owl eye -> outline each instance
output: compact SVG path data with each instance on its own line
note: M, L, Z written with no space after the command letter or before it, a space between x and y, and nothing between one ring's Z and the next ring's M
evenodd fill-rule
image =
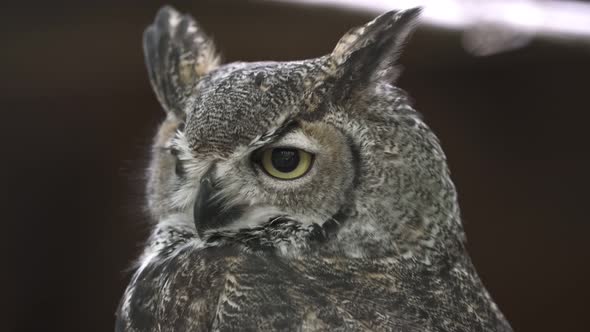
M301 149L286 147L280 147L263 150L261 156L260 163L264 171L269 175L278 179L285 180L293 180L301 177L308 172L312 165L313 155Z

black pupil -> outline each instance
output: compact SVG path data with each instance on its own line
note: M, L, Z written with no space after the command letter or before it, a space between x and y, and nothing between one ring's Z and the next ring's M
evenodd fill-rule
M296 169L300 162L300 158L298 150L294 149L282 148L273 149L271 159L273 167L277 170L281 172L286 173L290 172Z

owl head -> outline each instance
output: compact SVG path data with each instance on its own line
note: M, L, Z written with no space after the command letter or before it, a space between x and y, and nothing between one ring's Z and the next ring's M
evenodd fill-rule
M287 62L244 62L221 64L212 41L189 15L182 15L169 7L163 7L144 35L144 50L149 76L157 97L167 114L155 138L148 185L148 208L155 220L175 218L191 225L200 236L215 231L255 227L274 218L285 216L303 225L337 225L337 232L327 246L353 256L389 254L419 255L446 250L462 236L455 191L449 176L444 155L437 139L410 104L404 92L393 85L399 73L395 65L402 46L415 24L419 9L389 12L360 27L351 30L342 37L330 54L315 59Z

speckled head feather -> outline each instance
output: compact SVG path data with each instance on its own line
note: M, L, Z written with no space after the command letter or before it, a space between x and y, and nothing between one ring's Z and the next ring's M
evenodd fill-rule
M392 84L399 74L396 63L402 47L415 24L420 9L388 12L344 35L330 54L304 61L220 64L212 41L191 17L164 6L144 35L144 48L150 81L167 115L154 141L153 155L148 174L148 205L154 229L117 313L118 331L203 330L362 331L512 331L481 283L466 251L457 197L439 141L410 104L404 92Z

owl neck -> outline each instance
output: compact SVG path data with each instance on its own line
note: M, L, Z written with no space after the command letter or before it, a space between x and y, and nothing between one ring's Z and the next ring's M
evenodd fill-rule
M462 254L462 231L458 222L458 230L451 231L436 227L428 227L420 231L413 227L405 227L400 224L397 228L401 232L388 235L383 232L379 235L373 232L367 232L367 225L359 227L359 221L366 220L367 216L344 209L322 224L305 224L285 216L279 216L257 226L230 230L211 230L199 236L193 227L182 218L175 217L158 224L146 252L157 252L165 256L193 241L201 248L227 247L238 246L253 252L266 252L278 254L285 257L298 257L313 254L344 256L355 258L409 258L430 264L441 258L448 259L448 255L457 256ZM429 232L431 236L423 236Z
M303 254L322 246L332 238L339 227L334 218L327 221L322 225L314 223L310 224L304 224L298 221L285 216L279 216L257 226L237 229L219 230L210 230L201 235L199 240L202 247L225 247L238 246L253 252L272 252L286 256L300 256Z
M356 208L350 216L340 224L335 240L330 242L331 250L339 252L352 257L397 257L410 258L427 263L432 263L439 258L464 255L464 244L465 240L455 188L449 178L445 177L439 191L413 196L411 200L401 198L395 195L389 197L377 191L377 200L380 204L376 211L367 209L363 204L356 204ZM390 199L378 199L386 196Z

